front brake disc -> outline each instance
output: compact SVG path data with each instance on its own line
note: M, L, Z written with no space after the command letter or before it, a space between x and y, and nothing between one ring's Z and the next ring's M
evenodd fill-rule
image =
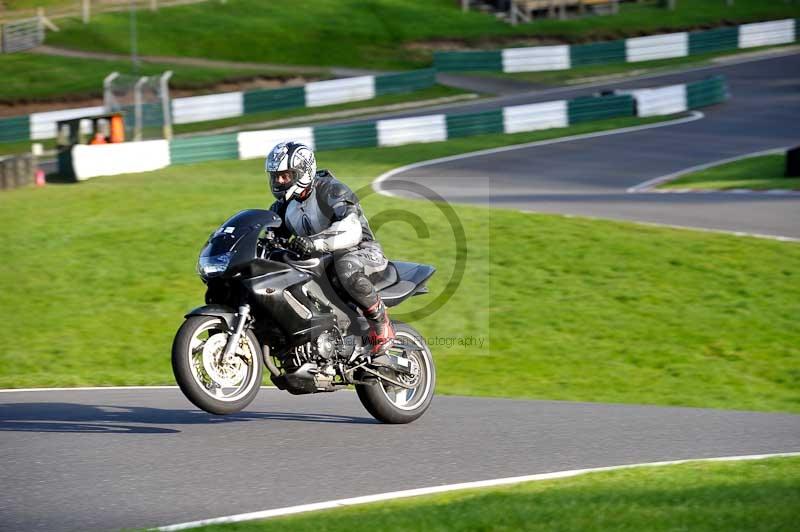
M217 365L217 360L221 352L224 350L228 340L228 334L224 333L219 333L211 336L204 344L202 357L203 363L203 367L209 377L217 384L223 387L233 387L240 383L246 370L246 365L240 357L234 356L229 360Z

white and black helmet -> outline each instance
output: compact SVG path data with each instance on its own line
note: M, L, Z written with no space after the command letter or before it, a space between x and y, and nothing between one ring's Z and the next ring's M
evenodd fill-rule
M281 142L274 147L266 157L265 170L269 177L271 191L276 198L288 200L292 198L299 198L313 184L316 174L316 162L313 150L305 144L293 141ZM292 176L290 181L282 184L278 182L277 176L287 171L291 171Z

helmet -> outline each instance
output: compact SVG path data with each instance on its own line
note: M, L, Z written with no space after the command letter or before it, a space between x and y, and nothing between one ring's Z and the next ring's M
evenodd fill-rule
M277 199L285 199L298 198L310 188L314 181L316 174L316 162L313 150L304 144L297 142L290 141L277 144L266 157L265 170L269 177L270 187L273 194ZM286 176L288 170L289 180L279 182L278 175Z

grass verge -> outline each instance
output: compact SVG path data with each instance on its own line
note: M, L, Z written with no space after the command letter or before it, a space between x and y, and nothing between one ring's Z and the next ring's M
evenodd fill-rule
M439 372L438 393L794 411L800 411L799 331L793 318L800 313L800 246L780 242L629 224L463 206L454 207L467 238L467 258L463 280L440 311L414 323L432 343ZM169 362L170 342L186 311L202 301L202 285L193 272L196 256L207 235L234 211L270 204L260 160L215 162L173 167L152 173L99 178L81 184L6 191L1 198L0 223L6 266L0 270L0 306L15 325L0 329L0 387L160 384L173 383ZM389 257L435 264L439 271L430 284L432 295L412 299L392 313L397 318L427 303L446 288L457 254L449 223L435 204L370 195L365 187L381 172L404 164L483 148L642 123L641 119L622 119L540 132L472 137L445 142L376 149L351 149L317 153L321 166L330 168L364 196L364 206L374 223L399 209L424 220L428 231L417 235L405 222L393 221L376 230Z
M30 53L0 54L0 78L3 82L0 86L0 104L11 104L46 101L65 101L103 96L103 79L110 73L116 71L129 75L132 71L131 62L50 56ZM242 70L199 67L180 65L141 63L138 75L155 75L171 69L174 73L170 81L170 87L177 90L189 90L201 92L205 88L212 87L220 83L250 80L261 77L273 79L291 79L298 75L289 73L261 72L252 69ZM322 79L328 77L322 70L316 78Z
M800 517L800 458L791 457L742 462L694 463L651 468L641 468L589 474L566 479L525 483L508 487L474 490L316 512L301 515L234 524L203 527L203 531L238 532L290 530L297 531L326 531L485 530L501 531L646 530L650 531L683 530L716 532L720 530L732 531L793 530Z
M741 189L761 190L774 189L789 189L800 190L800 177L785 177L786 155L782 154L776 154L749 158L724 164L689 174L659 186L660 189L692 189L707 190L714 189L718 190Z
M167 55L305 65L336 65L366 68L414 68L429 65L433 49L457 42L484 48L498 48L520 37L540 39L544 42L582 42L778 18L800 16L800 1L768 2L761 0L737 0L732 7L719 0L696 0L678 3L674 12L658 6L627 3L621 4L619 14L612 16L594 16L569 20L539 20L513 27L489 15L473 11L462 13L458 4L449 0L432 0L424 2L409 0L307 0L299 10L288 0L277 0L266 3L256 0L236 0L223 4L212 2L162 9L155 13L141 10L138 15L139 53L146 55ZM128 53L129 39L119 37L128 35L129 17L126 13L99 15L87 27L78 20L64 21L61 32L48 34L48 44L73 48Z

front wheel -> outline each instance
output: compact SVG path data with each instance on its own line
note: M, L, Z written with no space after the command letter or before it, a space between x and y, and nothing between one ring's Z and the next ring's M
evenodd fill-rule
M435 367L430 349L420 334L413 328L405 323L393 322L398 343L405 347L405 356L409 358L411 373L396 376L397 381L404 384L403 388L376 377L371 379L369 384L356 384L357 394L362 404L373 417L385 423L400 424L409 423L420 417L429 407L433 398L436 379Z
M174 340L172 350L172 365L175 378L183 394L196 406L209 413L221 415L233 413L240 411L253 401L259 390L262 377L261 351L253 331L247 330L243 332L238 346L227 360L219 361L219 356L224 350L230 335L222 319L211 316L191 316L183 324L178 331Z

